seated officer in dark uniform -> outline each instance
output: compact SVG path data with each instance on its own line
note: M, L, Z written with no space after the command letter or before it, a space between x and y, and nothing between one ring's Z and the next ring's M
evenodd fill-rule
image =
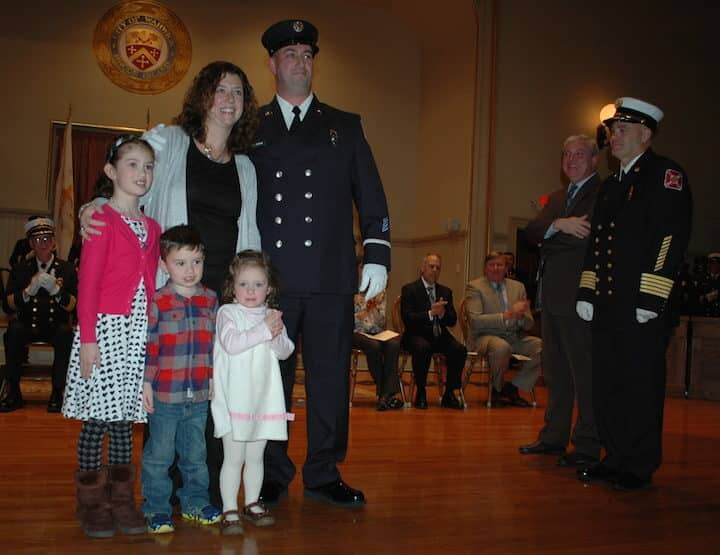
M661 462L661 445L666 372L665 355L674 318L668 302L689 241L692 201L686 174L678 164L653 152L651 143L663 113L658 107L641 100L626 97L616 100L616 114L604 122L609 127L612 153L620 162L620 172L607 178L599 189L594 211L590 238L581 275L576 310L581 319L591 321L593 378L592 397L598 435L606 450L604 461L578 471L579 480L611 482L617 489L636 490L648 487Z
M51 343L55 351L52 372L52 391L48 406L48 412L60 412L66 374L73 337L72 329L69 323L71 312L75 309L77 289L77 276L73 265L57 258L55 254L54 222L49 218L37 217L25 223L25 230L34 255L18 261L10 273L6 289L6 302L17 314L17 318L10 321L6 334L6 359L7 387L6 396L0 402L0 412L10 412L22 407L23 402L19 384L26 345L40 341Z

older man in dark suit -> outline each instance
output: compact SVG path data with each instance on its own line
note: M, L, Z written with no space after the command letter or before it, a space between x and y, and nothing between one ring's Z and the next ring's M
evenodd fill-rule
M548 402L545 414L545 423L536 441L519 449L522 454L562 454L557 463L561 466L582 466L598 461L600 445L594 423L592 400L592 366L590 325L577 316L573 292L578 284L590 233L590 221L600 181L597 174L598 150L595 140L583 135L574 135L565 140L562 152L562 169L570 184L552 193L547 204L540 213L525 229L531 243L541 244L541 270L540 301L542 308L542 329L544 346L542 357L545 382L548 388ZM575 399L578 405L578 414L574 429L572 429L572 416ZM563 454L569 440L576 447L572 453Z
M429 254L424 257L419 279L404 286L401 291L401 313L405 328L402 340L404 348L411 353L414 374L417 390L414 406L419 409L427 409L426 384L427 374L433 353L440 353L445 355L447 362L446 388L440 404L444 408L463 409L463 404L459 397L461 382L461 373L464 366L467 353L466 348L454 338L447 328L456 324L457 316L453 303L451 289L436 282L441 270L441 257L436 254Z

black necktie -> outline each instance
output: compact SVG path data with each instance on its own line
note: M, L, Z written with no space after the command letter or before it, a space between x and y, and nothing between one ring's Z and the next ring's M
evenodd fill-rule
M47 267L47 264L45 263L40 263L40 268L43 272Z
M300 116L301 109L297 106L294 106L292 110L294 116L290 126L289 131L291 134L295 132L300 125L301 121Z
M439 337L442 333L438 316L433 314L433 333L434 337ZM435 290L433 286L428 286L427 290L431 304L436 303Z

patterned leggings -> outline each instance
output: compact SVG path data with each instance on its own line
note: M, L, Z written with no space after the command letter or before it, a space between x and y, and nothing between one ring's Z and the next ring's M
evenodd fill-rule
M83 422L78 443L78 450L79 470L84 471L95 471L101 468L102 451L105 434L109 434L108 462L110 465L127 464L131 463L133 441L132 430L132 422L126 421L107 422L91 419Z

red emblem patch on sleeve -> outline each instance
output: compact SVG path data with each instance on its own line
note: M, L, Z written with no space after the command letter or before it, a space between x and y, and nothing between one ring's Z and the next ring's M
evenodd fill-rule
M667 189L671 189L681 191L683 187L683 178L681 172L671 169L667 169L665 173L664 180L664 187Z

